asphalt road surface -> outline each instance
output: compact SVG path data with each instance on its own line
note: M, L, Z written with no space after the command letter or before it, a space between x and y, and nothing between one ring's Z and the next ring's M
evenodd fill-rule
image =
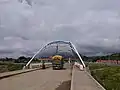
M69 87L65 85L70 85L71 76L70 73L71 72L70 69L60 70L52 70L52 68L48 68L50 69L40 70L39 70L31 72L18 75L3 79L0 80L0 90L61 90L59 89L63 90L67 90L68 88ZM68 67L66 64L65 67Z

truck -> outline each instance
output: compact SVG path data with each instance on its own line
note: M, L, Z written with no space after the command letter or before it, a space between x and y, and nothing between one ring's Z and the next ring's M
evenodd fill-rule
M52 64L53 70L57 70L55 69L59 70L63 69L64 65L63 57L60 55L56 55L52 57Z

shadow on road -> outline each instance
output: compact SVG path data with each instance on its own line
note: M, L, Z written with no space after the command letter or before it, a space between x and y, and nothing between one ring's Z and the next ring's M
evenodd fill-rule
M65 81L54 90L70 90L71 84L71 80L67 81Z

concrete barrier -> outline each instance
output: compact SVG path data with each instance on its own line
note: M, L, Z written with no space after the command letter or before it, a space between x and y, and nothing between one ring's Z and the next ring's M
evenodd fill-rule
M25 73L34 71L39 70L38 68L36 69L32 69L20 70L8 72L2 73L0 73L0 79L2 79L12 76Z
M75 62L74 66L78 67L82 72L84 70L83 65L77 62Z
M102 90L106 90L98 81L94 79L90 73L86 71L86 72L93 80L97 85L99 85L100 88L102 88Z
M2 73L0 73L0 79L2 79L12 76L25 73L34 71L39 70L40 70L42 66L41 65L43 64L40 64L40 67L35 68L31 69L27 69L14 71ZM50 68L52 65L53 64L47 63L45 65L46 68Z
M71 90L105 90L104 87L101 86L88 72L87 73L85 69L84 71L79 70L79 68L74 65L72 73L71 86Z
M73 65L72 76L71 81L71 85L70 90L74 90L73 87L74 83L73 85L74 74L75 70L74 71L74 67Z
M31 69L37 68L41 68L42 67L42 63L31 63L30 66ZM45 63L45 67L47 68L53 65L51 64L53 63Z

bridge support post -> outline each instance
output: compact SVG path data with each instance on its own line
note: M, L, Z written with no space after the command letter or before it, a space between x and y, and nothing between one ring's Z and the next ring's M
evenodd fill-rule
M43 69L47 68L45 66L45 62L46 61L42 60L42 69Z

